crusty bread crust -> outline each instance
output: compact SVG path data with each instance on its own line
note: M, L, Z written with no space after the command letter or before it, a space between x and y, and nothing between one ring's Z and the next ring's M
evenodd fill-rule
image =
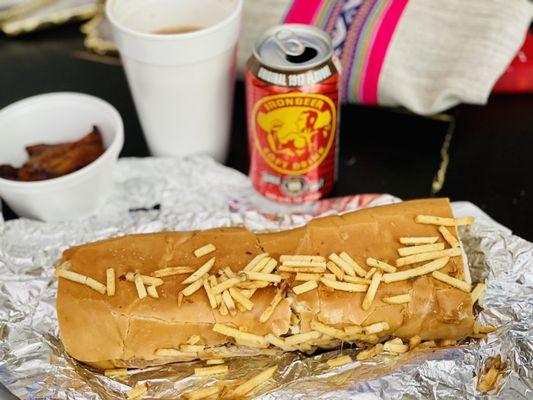
M304 227L277 233L255 234L243 228L223 228L194 232L167 232L126 236L70 248L64 252L60 264L69 261L71 270L105 283L106 268L114 268L118 278L115 296L102 295L88 287L63 279L59 280L57 309L62 341L67 351L72 357L100 368L121 367L141 367L176 361L186 361L187 357L163 358L155 356L156 349L181 347L192 335L199 335L207 350L199 357L227 356L258 352L240 350L226 337L212 331L213 323L230 324L258 335L272 333L278 336L290 333L291 299L284 299L267 322L261 324L258 319L275 294L275 287L258 289L251 299L255 305L251 311L237 313L235 317L221 315L218 310L212 310L203 288L187 298L179 308L176 301L186 275L164 277L165 284L158 288L160 299L139 299L134 285L122 277L128 272L136 271L146 275L164 267L183 265L199 268L209 257L196 258L192 251L210 242L218 249L212 254L217 259L211 273L228 265L234 272L242 270L255 255L266 252L276 259L283 254L327 255L346 251L366 270L365 259L373 257L394 265L401 236L439 236L436 226L415 224L415 216L419 214L453 217L448 199L431 199L406 202L312 220ZM326 324L341 327L348 325L364 325L384 321L388 322L394 335L406 339L416 335L428 340L459 339L472 333L473 317L470 295L427 276L380 286L375 299L368 311L361 309L364 293L330 292L320 285L318 289L294 297L293 308L301 319L300 332L309 331L313 317ZM466 277L462 257L453 257L443 271L461 279ZM412 301L404 305L384 304L382 297L411 293ZM455 229L449 230L457 237ZM299 283L289 282L289 286Z

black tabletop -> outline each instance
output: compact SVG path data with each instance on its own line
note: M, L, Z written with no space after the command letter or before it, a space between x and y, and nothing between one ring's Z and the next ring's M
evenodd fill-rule
M466 200L478 205L496 220L512 229L515 233L531 240L533 236L532 212L529 207L533 205L533 181L530 176L533 169L533 95L502 95L492 97L486 106L463 105L435 117L416 116L403 110L353 105L343 106L342 112L339 180L332 196L360 193L390 193L405 199L433 196L446 196L454 200ZM125 121L126 141L121 156L149 156L122 67L114 58L96 60L83 47L83 41L77 25L71 25L19 38L0 37L0 108L27 96L54 91L77 91L96 95L108 101L118 109ZM226 164L246 173L248 167L245 105L243 83L236 82L231 150ZM4 217L9 219L17 217L4 205Z

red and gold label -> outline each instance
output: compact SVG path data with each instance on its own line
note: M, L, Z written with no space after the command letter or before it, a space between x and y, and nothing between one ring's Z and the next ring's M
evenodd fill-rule
M288 93L271 96L266 96L256 103L253 110L251 123L257 149L264 160L271 168L280 173L290 175L301 175L317 168L327 156L335 141L336 129L336 107L330 98L324 95L307 93Z
M330 191L334 187L336 165L338 134L337 130L338 124L339 76L332 61L308 71L299 72L300 75L318 76L320 71L327 71L325 78L315 83L301 86L279 86L260 78L260 73L265 67L252 57L248 63L245 73L248 116L248 127L250 162L249 175L256 190L270 199L279 202L292 204L318 200ZM270 71L265 76L281 77L279 81L288 82L297 81L290 72Z

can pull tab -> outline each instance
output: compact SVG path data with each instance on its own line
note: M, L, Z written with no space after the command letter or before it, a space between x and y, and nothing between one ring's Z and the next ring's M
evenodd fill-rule
M302 55L305 51L305 46L295 34L291 31L287 29L283 29L274 34L274 39L276 43L286 55L291 56L298 56Z

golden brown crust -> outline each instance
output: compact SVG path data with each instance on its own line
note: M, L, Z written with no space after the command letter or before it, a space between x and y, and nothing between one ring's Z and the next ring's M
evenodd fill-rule
M187 265L197 269L211 257L217 257L212 272L227 266L238 272L256 255L266 251L276 259L283 254L327 255L346 251L366 270L365 258L372 257L393 265L398 257L399 236L440 236L436 226L416 224L414 218L419 214L453 217L447 198L411 201L313 220L303 228L277 233L255 234L243 228L222 228L196 232L168 232L127 236L71 248L64 252L61 262L69 261L71 270L105 283L105 268L114 268L117 276L115 297L104 296L88 287L63 279L59 280L57 307L62 339L66 349L74 358L101 368L116 367L137 367L179 360L183 358L162 359L155 356L156 349L166 348L178 349L191 335L200 335L202 344L209 346L209 351L216 351L217 347L229 343L227 338L212 331L214 322L230 324L259 335L273 333L278 336L289 333L291 307L288 298L282 301L269 320L261 324L258 319L276 293L273 287L258 289L252 298L255 307L250 311L237 313L235 317L221 315L218 310L212 310L203 288L187 298L179 308L176 294L186 286L180 284L186 275L164 277L165 284L158 288L159 299L147 298L140 300L134 285L124 279L125 273L135 271L147 275L158 269L173 266ZM365 294L330 291L320 285L318 289L294 297L293 308L298 311L302 332L310 330L310 323L314 317L326 324L341 327L348 325L366 325L376 322L387 321L395 335L405 339L418 335L423 339L459 339L471 333L473 321L470 295L424 275L412 280L379 285L376 298L367 312L360 307ZM461 257L454 257L442 271L464 279L465 271ZM398 305L384 303L381 298L410 292L412 299L410 303ZM218 250L208 256L196 258L192 251L208 243L214 244ZM449 231L457 237L455 229Z

